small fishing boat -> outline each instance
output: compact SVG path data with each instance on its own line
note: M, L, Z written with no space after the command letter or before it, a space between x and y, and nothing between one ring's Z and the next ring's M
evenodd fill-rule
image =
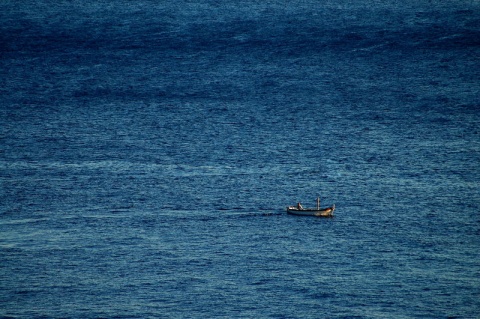
M320 206L320 200L321 199L317 198L317 205L316 209L314 208L303 208L301 204L299 203L295 206L291 206L287 207L287 212L288 214L304 216L328 217L333 217L333 215L335 208L335 203L333 206L321 209Z

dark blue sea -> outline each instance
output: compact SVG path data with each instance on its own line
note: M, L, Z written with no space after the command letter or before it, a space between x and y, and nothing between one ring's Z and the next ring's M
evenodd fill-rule
M475 0L395 0L189 1L109 1L2 0L0 4L0 318L480 318L480 3ZM314 206L319 195L322 207L336 204L335 218L287 216L286 205Z

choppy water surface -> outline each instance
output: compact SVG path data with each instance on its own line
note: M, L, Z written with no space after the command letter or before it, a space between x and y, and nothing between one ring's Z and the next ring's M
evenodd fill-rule
M480 114L479 95L480 11L476 1L427 2L313 1L230 2L76 1L65 3L44 0L33 3L10 1L0 3L0 214L0 316L9 317L146 318L476 318L480 312L479 206ZM312 207L319 195L323 206L336 203L336 218L324 219L288 216L284 207L299 202Z

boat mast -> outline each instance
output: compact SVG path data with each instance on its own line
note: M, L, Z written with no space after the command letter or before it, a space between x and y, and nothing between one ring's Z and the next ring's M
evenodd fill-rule
M317 197L317 210L320 210L320 199L321 198Z

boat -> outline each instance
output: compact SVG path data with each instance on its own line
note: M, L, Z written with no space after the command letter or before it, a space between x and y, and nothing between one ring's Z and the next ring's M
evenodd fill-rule
M335 210L335 204L329 207L324 208L320 208L320 198L317 198L317 207L315 208L303 208L301 204L299 203L295 206L288 206L287 209L287 213L289 214L303 216L329 217L333 217L333 214Z

